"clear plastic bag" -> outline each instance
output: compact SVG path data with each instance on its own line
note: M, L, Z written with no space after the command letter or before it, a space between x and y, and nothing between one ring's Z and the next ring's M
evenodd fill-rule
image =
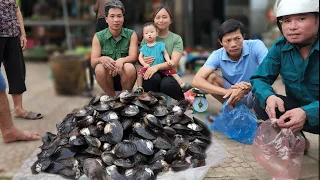
M256 116L252 113L248 107L242 103L239 103L233 108L226 106L226 101L223 105L222 112L220 115L216 116L214 121L211 125L210 127L213 131L217 130L221 132L230 138L242 143L248 144L252 144L253 142L254 136L256 132L258 127L257 124L257 120Z
M260 125L256 134L253 145L253 155L256 160L267 170L274 179L279 180L286 179L286 180L290 179L295 180L299 178L304 151L305 145L305 140L301 133L294 135L290 129L281 129L276 125L275 120L267 120Z

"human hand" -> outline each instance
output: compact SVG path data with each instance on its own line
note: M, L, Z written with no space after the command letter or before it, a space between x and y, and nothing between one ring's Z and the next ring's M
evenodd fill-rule
M103 66L105 68L109 71L109 74L111 74L111 72L116 71L116 66L115 68L116 63L115 60L114 60L111 58L106 56L102 56L99 61L100 61L100 62Z
M124 63L123 59L119 58L119 59L115 61L115 70L117 74L119 74L123 71L122 70Z
M251 88L251 84L248 82L240 82L238 83L237 83L231 86L232 89L241 89L246 90Z
M306 113L303 109L299 108L295 108L286 112L281 116L277 122L278 126L281 128L287 128L291 129L293 133L294 133L298 132L302 130L305 123L307 119Z
M27 46L27 39L25 35L21 35L20 38L20 44L23 52L26 48Z
M144 74L144 80L147 80L151 78L158 70L156 66L151 66L153 67L148 68L146 72Z
M226 101L226 105L230 107L234 107L244 96L246 93L246 91L241 89L229 89L227 93L222 97L225 98L229 98L227 102Z
M155 58L152 56L148 57L143 57L145 63L150 64L152 64L154 62Z
M143 67L147 69L151 66L148 64L144 64Z
M167 61L168 65L173 66L174 66L174 64L172 60L169 60Z
M268 116L271 120L271 118L276 118L276 110L275 110L277 107L280 112L285 112L284 103L284 101L280 98L274 95L272 95L268 97L266 101L266 106L265 110L268 115Z

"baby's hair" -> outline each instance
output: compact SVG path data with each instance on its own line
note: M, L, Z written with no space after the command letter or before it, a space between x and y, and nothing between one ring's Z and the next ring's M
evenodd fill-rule
M157 26L152 22L148 22L144 24L142 28L142 33L143 31L143 29L148 26L152 26L155 27L156 30L158 30Z

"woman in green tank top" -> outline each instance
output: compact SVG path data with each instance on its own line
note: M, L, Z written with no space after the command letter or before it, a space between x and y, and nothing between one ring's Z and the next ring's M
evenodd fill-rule
M159 31L157 41L165 43L165 47L171 59L174 63L174 66L178 64L183 52L183 42L181 37L173 32L169 31L169 27L172 22L172 14L167 6L161 6L154 12L154 24L158 27ZM175 79L171 76L167 76L160 73L158 71L171 69L172 67L166 63L159 64L151 67L145 72L144 77L143 87L146 92L150 91L157 92L161 92L179 101L184 99L184 95L180 86ZM153 63L155 57L145 57L145 62L151 64ZM146 43L145 40L140 44L143 45Z

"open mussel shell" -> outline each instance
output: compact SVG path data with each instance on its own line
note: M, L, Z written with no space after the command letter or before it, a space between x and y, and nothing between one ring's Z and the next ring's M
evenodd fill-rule
M136 99L131 102L131 103L137 106L145 111L150 111L150 108L148 106L138 99Z
M146 180L155 180L155 176L153 171L148 167L147 166L143 166L136 174L136 179L143 180L141 179Z
M117 159L116 155L110 152L103 152L101 155L101 157L104 163L108 165L109 166L111 166L116 159Z
M136 145L132 142L127 141L123 141L115 145L114 149L115 155L119 158L127 158L137 153L137 149Z
M189 147L187 151L191 156L200 156L205 154L205 151L197 144L193 142L190 142L189 145Z
M179 122L179 124L180 124L184 125L192 122L192 118L191 118L188 116L184 114L181 116L180 115L181 119Z
M73 117L74 117L78 119L80 119L88 115L88 112L84 109L80 109L75 111L74 110Z
M130 169L126 169L125 174L125 178L128 180L136 180L137 178L136 179L136 174L138 171L138 169L136 168L132 168Z
M121 167L125 169L128 169L133 167L134 165L134 163L129 160L131 159L117 159L112 163L115 165L119 167Z
M185 150L187 150L189 145L189 139L184 136L178 134L176 135L175 136L173 143L175 147L177 147L181 148Z
M107 112L110 108L108 104L104 103L101 103L99 104L95 106L94 105L94 109L100 113L102 113Z
M197 124L202 127L203 127L203 131L202 129L201 133L207 136L211 136L211 131L205 123L198 119L194 117L193 118L193 122Z
M136 122L135 124L134 122L133 128L134 132L135 132L140 136L144 138L149 140L153 140L156 139L156 134L152 131L147 128L143 123L140 123Z
M178 172L176 171L181 171L185 170L189 168L191 164L187 162L184 160L176 160L172 162L171 166L172 170Z
M93 124L95 121L93 116L86 116L80 119L76 122L76 126L80 128L84 128L89 126Z
M46 132L46 133L41 139L44 144L46 144L52 142L53 140L56 136L56 135L50 132Z
M203 149L205 150L210 144L202 140L196 139L192 141L194 143L198 145Z
M149 164L155 163L156 161L160 160L164 160L165 158L165 156L167 152L166 150L160 149L157 153L156 152L150 160L149 159Z
M101 95L94 95L96 96L92 97L89 103L89 105L97 105L100 101L100 99Z
M102 136L103 134L103 132L104 126L100 127L99 125L93 126L95 125L91 125L88 127L89 133L90 135L98 138Z
M138 96L138 98L139 100L149 105L153 105L157 103L158 101L158 99L152 95L151 95L148 93L144 93Z
M163 127L161 123L158 119L158 118L151 114L147 114L144 118L144 123L151 128L163 129Z
M102 114L99 115L98 118L99 119L105 122L108 122L114 120L118 120L120 119L117 113L113 111L109 111L107 112L106 112Z
M62 147L60 148L59 148L55 151L51 157L51 159L57 161L70 158L75 157L73 156L77 153L75 151L70 148Z
M166 126L162 129L164 129L164 132L167 136L172 137L175 135L176 135L176 131L172 128L168 126Z
M120 122L116 120L112 120L112 121L106 123L104 130L104 135L99 138L99 140L103 142L107 142L111 144L116 144L122 141L123 135L123 128Z
M205 166L206 162L205 163L205 158L193 157L191 157L190 161L192 165L193 168L202 167L200 166Z
M89 146L86 150L85 148L85 152L89 154L97 156L101 156L102 152L101 150L95 147Z
M132 101L136 96L135 94L128 92L130 91L124 90L126 91L121 92L116 99L120 99L120 102L125 102Z
M119 111L123 109L127 106L125 103L119 102L112 102L114 103L110 103L110 107L112 107L110 109L114 111Z
M138 164L146 164L147 160L148 162L147 156L144 155L144 154L137 152L136 154L130 157L132 160L132 161L136 167Z
M142 139L135 139L137 140L133 140L133 142L136 146L137 147L137 151L145 155L152 155L154 152L154 148L153 150L154 145L153 144L150 140Z
M151 110L151 112L153 112L152 114L157 117L161 117L165 116L169 113L167 107L162 105L156 105L158 106L154 106Z
M130 105L126 107L122 110L121 111L121 115L127 117L131 117L135 116L140 112L138 106L134 105Z
M193 130L189 128L185 125L177 124L175 124L169 127L173 128L178 134L190 134L192 131Z
M186 126L194 131L199 132L205 129L201 126L195 123L191 123Z
M124 131L132 127L132 124L134 120L131 118L122 118L121 123L123 127L123 129Z
M168 115L164 118L164 122L167 126L171 126L171 125L179 123L181 121L181 117L180 117L177 115Z
M171 149L173 146L173 144L169 137L168 137L164 135L159 135L153 142L154 146L159 149L165 149L163 150Z

